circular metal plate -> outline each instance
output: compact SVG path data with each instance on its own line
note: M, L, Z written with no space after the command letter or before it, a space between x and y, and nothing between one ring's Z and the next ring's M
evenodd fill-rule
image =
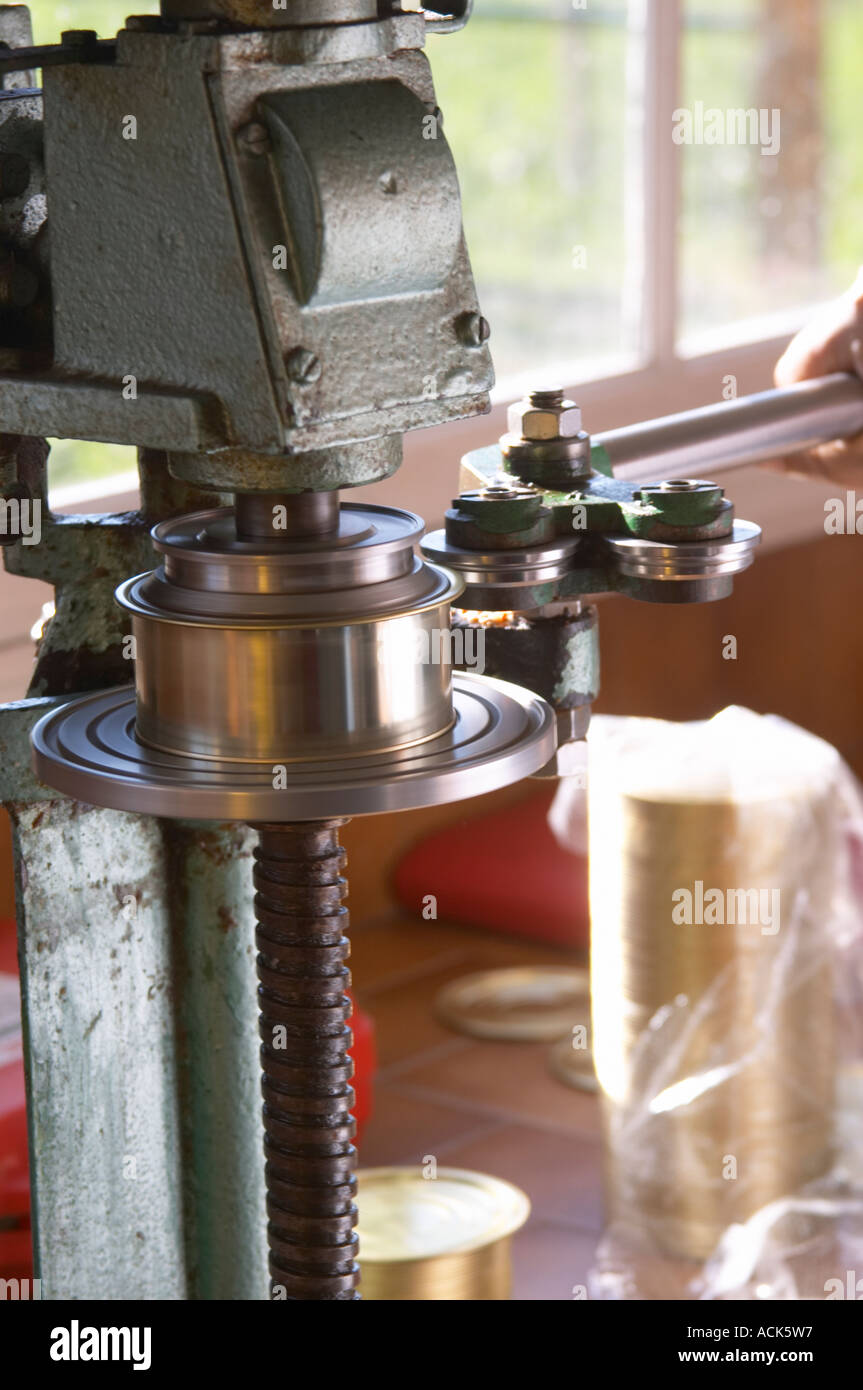
M329 761L276 764L224 762L166 754L139 742L135 733L135 692L131 686L97 693L70 702L42 717L32 732L34 773L48 785L80 801L115 809L176 818L279 822L390 811L444 803L488 792L533 774L554 754L556 739L553 710L539 697L505 682L466 673L453 674L454 727L445 734L402 752Z
M548 1054L548 1069L555 1079L572 1088L592 1093L598 1092L599 1088L594 1066L591 1049L578 1049L573 1047L571 1037L565 1036L557 1041Z
M587 1023L590 1014L589 979L586 970L565 966L542 965L482 971L462 977L449 983L436 996L434 1007L438 1019L459 1032L472 1036L496 1040L553 1041L570 1032L573 1023Z

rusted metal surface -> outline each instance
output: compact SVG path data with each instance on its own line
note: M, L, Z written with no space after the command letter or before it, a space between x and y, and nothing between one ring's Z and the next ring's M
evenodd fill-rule
M93 516L51 514L47 506L47 447L44 440L27 439L10 441L17 460L16 476L42 504L40 544L32 546L20 544L5 550L5 564L10 573L42 580L55 586L56 612L44 630L29 691L30 695L72 694L130 683L133 678L133 649L128 642L128 621L112 597L117 586L124 578L152 567L154 556L149 534L153 521L207 505L217 505L222 495L177 482L168 472L168 455L155 451L141 451L139 466L141 482L141 509L134 512Z
M0 258L2 273L3 312L0 316L0 346L3 350L3 366L23 365L25 357L34 363L50 357L52 335L50 279L45 231L46 201L44 190L42 100L33 72L23 68L15 72L3 71L0 51L0 84L4 93L0 109ZM0 37L5 44L24 47L31 42L31 24L26 7L5 7L0 17Z
M268 1228L273 1299L345 1301L357 1299L355 1177L352 1065L347 1053L350 1042L346 927L344 852L338 844L339 819L321 822L261 826L254 878L260 989Z
M189 1299L264 1300L268 1295L265 1190L261 1153L263 1130L260 1109L253 892L250 869L255 836L246 826L162 821L160 825L166 870L165 891L170 933L175 1056L184 1220L184 1252Z
M109 601L114 589L131 567L145 568L151 555L148 525L135 514L113 516L56 518L45 527L41 544L29 550L19 545L6 561L11 573L44 579L55 586L55 614L44 630L29 691L33 695L73 693L129 683L134 676L129 647L124 645L126 626L123 614Z
M198 510L225 505L230 501L229 497L213 489L179 480L171 473L172 454L166 451L143 449L138 451L138 467L140 487L140 514L151 526L170 517L183 515Z
M79 30L68 32L61 44L45 45L19 48L17 52L6 53L0 52L0 73L15 73L79 63L94 64L112 63L115 58L115 44L108 40L98 40L95 31Z
M28 699L3 705L0 709L0 805L14 803L20 807L56 798L57 794L38 781L31 768L30 730L40 717L65 702L62 698Z
M158 828L153 821L83 807L69 800L11 807L15 840L29 1105L34 1243L37 1272L47 1299L185 1298L187 1290L183 1253L183 1221L170 972L170 944L163 878L158 871Z
M599 648L597 614L595 607L589 606L582 610L548 617L531 617L513 614L511 622L484 625L468 613L454 613L453 627L471 629L482 644L485 674L534 690L559 711L591 704L597 697L599 689Z
M268 455L245 450L227 450L214 454L172 452L169 456L171 472L177 478L199 486L236 490L263 491L283 490L296 492L309 488L325 490L369 484L390 477L402 463L403 452L402 435L389 436L290 455Z
M204 396L190 391L163 389L141 382L133 411L128 408L132 402L123 396L124 385L120 380L103 383L79 379L62 379L46 374L36 375L5 371L0 374L0 413L8 428L25 435L44 435L163 448L201 450L217 446L221 435L219 406Z
M39 785L29 768L29 731L36 719L60 699L21 701L0 711L0 798L8 805L14 826L37 1272L49 1299L265 1299L267 1294L264 1182L260 1154L263 1131L255 1084L258 1073L251 864L252 835L244 827L159 821L80 805Z
M234 448L283 458L287 484L292 460L300 453L387 436L485 410L493 375L486 343L464 341L458 326L479 308L462 234L454 166L438 123L430 67L421 52L403 47L388 55L312 54L308 62L282 60L291 30L253 34L123 31L116 66L75 65L46 71L46 171L51 193L51 271L55 292L53 368L43 376L0 376L0 409L11 427L23 432L102 438L195 453ZM342 210L360 199L367 231L359 240L342 234ZM320 28L324 38L379 28L376 22ZM312 373L291 370L299 352L316 365ZM250 126L264 128L264 144L244 138ZM369 361L387 391L370 388ZM135 112L134 139L123 136L129 112ZM359 480L334 478L326 486ZM75 109L73 126L62 113Z

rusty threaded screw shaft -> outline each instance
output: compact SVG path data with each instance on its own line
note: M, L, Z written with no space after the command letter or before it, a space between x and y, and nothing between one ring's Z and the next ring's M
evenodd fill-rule
M564 391L560 388L550 388L531 391L526 399L533 408L552 410L562 408L564 401Z
M269 1249L273 1297L294 1300L356 1300L358 1281L356 1222L352 1103L349 1014L347 912L341 901L347 890L341 871L346 860L336 833L345 820L261 825L254 872L262 1056Z

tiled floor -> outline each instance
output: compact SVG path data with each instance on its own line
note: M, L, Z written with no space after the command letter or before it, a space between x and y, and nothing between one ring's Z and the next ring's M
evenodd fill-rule
M452 1033L434 1019L432 1007L436 992L449 980L485 968L545 963L575 963L566 952L520 940L401 916L387 923L354 927L351 964L357 1000L374 1019L379 1060L374 1114L360 1145L361 1166L421 1162L427 1154L448 1166L471 1168L508 1179L528 1192L533 1214L514 1244L514 1300L570 1300L573 1286L585 1284L602 1218L598 1106L595 1097L562 1086L547 1072L548 1045L475 1041Z

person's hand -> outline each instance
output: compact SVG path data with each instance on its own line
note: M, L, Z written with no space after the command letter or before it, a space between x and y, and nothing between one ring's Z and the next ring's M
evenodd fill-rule
M850 289L816 316L792 341L776 365L774 375L776 385L781 387L837 372L852 372L863 378L863 267ZM834 482L843 485L860 485L863 481L863 434L852 439L835 441L815 449L775 460L770 466L788 474Z

